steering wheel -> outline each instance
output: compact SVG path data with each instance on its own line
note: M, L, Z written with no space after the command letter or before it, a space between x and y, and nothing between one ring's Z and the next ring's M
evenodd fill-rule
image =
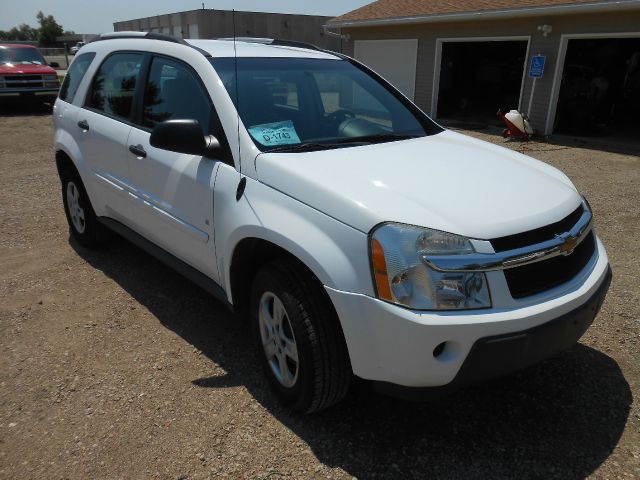
M328 119L337 124L340 124L349 118L355 118L355 113L349 110L345 109L339 109L335 111L328 114L327 117Z

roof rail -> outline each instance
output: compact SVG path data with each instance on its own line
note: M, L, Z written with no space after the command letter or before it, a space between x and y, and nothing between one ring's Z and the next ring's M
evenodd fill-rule
M211 57L210 53L198 47L192 45L179 38L173 36L152 32L122 31L120 32L111 32L102 34L87 43L92 43L98 41L121 39L141 39L165 41L173 43L176 43L187 46L196 50L207 57Z
M236 37L235 40L240 42L253 43L268 45L280 46L284 46L314 50L318 51L322 51L322 49L313 44L297 41L292 40L274 39L268 38L246 37ZM216 40L230 41L234 41L234 37L226 37L222 38L217 38Z
M322 49L315 45L309 43L291 40L274 39L271 44L278 46L286 46L298 48L303 48L313 50L321 51Z
M234 41L249 43L269 44L274 40L270 38L248 37L219 37L214 40L227 41Z

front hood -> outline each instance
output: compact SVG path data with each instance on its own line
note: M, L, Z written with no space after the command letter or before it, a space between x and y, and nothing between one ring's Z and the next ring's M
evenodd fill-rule
M57 74L56 70L51 67L47 65L23 64L0 64L0 74Z
M402 141L305 153L263 153L256 158L256 168L260 181L326 214L363 232L368 232L378 223L390 221L428 227L479 239L495 238L536 228L560 220L576 209L582 199L567 177L558 170L544 163L505 148L449 131L435 135Z

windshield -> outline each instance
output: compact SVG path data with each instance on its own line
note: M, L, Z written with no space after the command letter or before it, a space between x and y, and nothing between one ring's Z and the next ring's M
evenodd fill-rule
M439 132L440 128L404 99L363 70L344 60L297 58L242 58L237 59L237 98L234 58L212 58L212 63L235 104L243 123L257 146L263 151L298 151L303 148L316 150L361 144L391 141L428 135Z
M0 64L33 64L42 65L46 63L40 53L35 48L20 48L0 47Z

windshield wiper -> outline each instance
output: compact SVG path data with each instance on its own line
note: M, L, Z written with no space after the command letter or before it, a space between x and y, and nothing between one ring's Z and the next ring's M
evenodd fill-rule
M338 139L334 141L325 143L313 142L309 142L282 146L265 151L264 153L281 152L306 152L323 150L340 148L352 144L360 144L365 145L375 143L380 143L390 141L417 138L424 135L415 135L388 133Z
M333 143L318 143L309 142L305 143L286 145L268 150L263 153L282 152L302 152L315 151L341 147L343 144Z
M357 143L380 143L390 141L402 140L416 138L420 137L425 135L411 134L383 133L377 134L355 137L343 138L336 141L336 143L340 144Z

